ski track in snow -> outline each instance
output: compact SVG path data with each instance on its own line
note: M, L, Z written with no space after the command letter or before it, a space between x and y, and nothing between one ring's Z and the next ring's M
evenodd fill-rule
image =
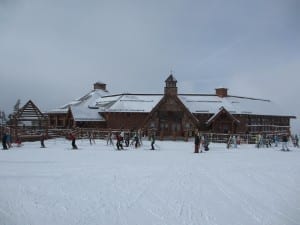
M104 141L97 141L97 145L90 145L87 139L76 143L81 150L63 151L70 146L70 142L63 140L47 141L48 149L38 149L39 143L25 143L25 147L0 152L0 225L61 225L65 224L86 225L98 224L103 225L220 225L296 225L300 224L300 181L299 177L300 167L299 162L300 150L296 149L288 154L272 149L256 149L250 146L241 147L237 150L226 150L224 145L216 144L211 146L211 150L202 154L193 154L193 143L177 142L159 142L160 150L156 151L137 149L129 149L125 151L114 151L111 146L105 146ZM146 145L150 143L144 141Z

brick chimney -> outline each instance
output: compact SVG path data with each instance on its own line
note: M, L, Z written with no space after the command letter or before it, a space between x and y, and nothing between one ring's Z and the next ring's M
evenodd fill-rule
M95 84L94 82L94 90L99 90L99 89L104 91L108 91L106 89L106 84L100 82L96 82Z
M216 90L216 95L219 97L223 98L228 96L228 89L226 88L218 88L214 89Z

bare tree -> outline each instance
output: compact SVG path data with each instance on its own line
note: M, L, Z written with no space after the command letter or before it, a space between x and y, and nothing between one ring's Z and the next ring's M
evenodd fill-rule
M12 112L17 113L20 108L21 101L19 98L14 106L14 111Z

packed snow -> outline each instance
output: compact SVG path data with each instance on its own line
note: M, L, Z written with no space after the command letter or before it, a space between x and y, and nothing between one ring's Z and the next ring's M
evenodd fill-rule
M226 149L225 144L210 144L210 150L205 153L193 154L194 142L156 141L157 150L151 151L149 142L144 140L144 146L138 149L131 148L117 152L112 146L107 146L105 140L96 140L96 144L90 145L89 140L77 140L78 150L71 150L71 142L62 138L45 141L47 148L42 149L39 142L24 143L22 147L15 147L7 151L0 151L0 225L150 225L300 225L300 150L290 146L291 152L281 152L279 147L257 149L252 145L242 145L235 149Z

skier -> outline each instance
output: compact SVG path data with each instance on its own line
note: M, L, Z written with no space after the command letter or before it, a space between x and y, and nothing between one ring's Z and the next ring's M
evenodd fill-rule
M6 144L7 139L7 135L6 132L4 132L2 138L2 142L3 150L7 150L8 149L7 146L7 142Z
M232 140L232 141L234 148L237 148L237 140L235 135L233 135Z
M207 138L207 136L203 136L204 140L203 141L203 147L205 151L208 151L209 149L208 145L209 146L208 136Z
M194 143L195 145L194 153L199 153L200 141L200 136L198 132L196 132L195 137Z
M70 134L70 138L72 142L72 149L78 149L78 148L75 142L76 142L76 138L74 133L71 132Z
M227 148L228 150L231 146L232 138L231 134L228 138L227 143Z
M275 133L274 138L275 147L278 147L279 139L277 133L276 135Z
M132 141L131 145L133 145L133 142L136 149L137 148L140 146L139 137L137 132L134 132L133 140Z
M263 145L263 138L261 134L258 134L256 137L256 147L259 148Z
M123 137L121 136L122 135L117 133L116 137L117 141L116 145L118 150L124 149L123 146L122 141L123 143Z
M90 145L95 144L95 141L93 132L91 131L92 132L88 132L88 136L90 144Z
M40 137L41 148L45 148L44 139L45 141L45 135L42 133Z
M151 150L155 150L154 146L155 142L155 137L154 132L153 132L150 137L151 145Z
M8 149L12 147L12 138L10 132L11 131L8 131L6 139L6 144Z
M285 151L289 151L289 149L287 145L288 141L288 137L285 133L282 137L282 150Z
M107 145L113 145L113 141L112 138L113 134L110 128L107 136Z
M142 129L138 129L138 134L137 132L139 143L140 146L144 144L142 142L143 134L143 130Z
M295 147L299 148L299 139L297 134L295 134Z
M125 146L128 147L129 147L130 141L130 139L129 134L126 133L124 138L125 140Z

